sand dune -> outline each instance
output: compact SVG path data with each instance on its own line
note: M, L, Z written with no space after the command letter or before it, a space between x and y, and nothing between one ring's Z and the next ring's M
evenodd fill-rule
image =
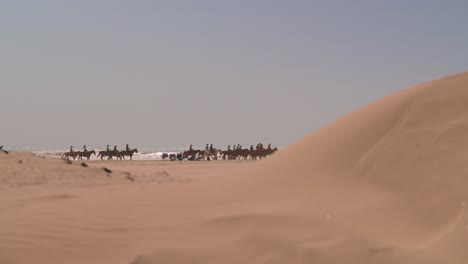
M123 163L91 162L87 168L78 163L67 164L60 160L44 159L21 153L0 154L0 263L175 263L413 263L467 263L468 254L464 246L468 243L468 220L466 210L468 202L468 98L468 73L462 73L416 86L368 105L332 123L262 162L216 162L182 163L141 162ZM101 167L113 170L110 177Z

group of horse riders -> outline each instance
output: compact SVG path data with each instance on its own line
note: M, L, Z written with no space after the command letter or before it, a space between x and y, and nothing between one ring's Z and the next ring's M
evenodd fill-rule
M105 151L100 151L98 155L102 158L101 159L105 156L107 156L110 161L112 159L112 157L116 157L120 159L126 159L123 157L128 156L129 156L131 160L134 153L138 153L137 149L130 149L129 145L127 143L126 145L126 149L123 151L119 151L115 145L113 150L111 150L109 145L108 144ZM68 159L71 157L74 159L78 156L78 159L82 159L82 157L86 157L89 161L91 155L94 154L96 155L96 152L93 150L88 151L85 144L85 146L83 146L83 151L75 151L73 150L73 146L70 146L70 151L63 154L61 158Z
M215 149L213 146L213 144L206 144L205 150L214 153ZM263 150L265 149L262 143L258 143L256 146L255 150ZM242 150L242 146L239 144L235 145L233 145L233 149L232 150ZM272 150L271 145L272 144L268 144L267 150ZM232 145L228 145L227 150L227 151L231 151L231 146ZM190 144L189 151L193 151L193 146L191 145ZM250 147L250 151L254 151L254 148L252 144Z
M222 151L221 156L222 159L242 159L246 160L249 159L253 160L266 158L268 156L273 154L279 150L275 147L273 149L270 143L267 148L264 148L263 143L258 143L255 148L252 144L249 148L243 149L241 145L234 145L232 151L230 146L229 145L227 151Z
M190 160L206 159L208 160L221 158L224 159L260 159L270 155L277 151L277 148L272 149L270 143L266 149L261 142L254 147L252 144L249 149L243 149L240 144L235 145L234 144L232 150L229 144L226 151L214 148L212 144L206 144L205 150L194 150L192 145L190 145L189 150L182 153L180 153L180 159L186 158ZM114 157L121 159L125 159L125 156L129 156L131 160L134 153L138 153L138 149L131 149L127 143L125 150L119 151L115 145L113 151L108 144L106 150L100 151L97 157L103 159L106 155L110 161ZM67 159L71 157L81 159L85 157L89 160L91 155L96 153L94 150L88 151L85 144L83 147L83 151L74 151L72 145L70 148L70 152L63 153L62 158Z
M111 151L110 146L111 145L107 145L106 150L108 152L110 152ZM88 152L88 151L85 144L83 147L83 152ZM130 151L129 144L126 144L126 151ZM73 153L74 152L73 147L74 146L70 146L70 153ZM118 151L117 146L114 146L114 151Z
M253 145L251 145L249 150L251 151L258 150L263 150L265 149L262 143L258 143L254 149ZM239 144L236 145L238 146L234 145L233 146L233 151L238 150L243 150L241 145ZM267 150L272 150L271 145L272 144L268 144ZM231 151L231 147L232 146L228 145L227 151Z
M235 145L234 144L232 150L229 144L226 151L224 151L213 147L213 144L206 144L205 150L194 150L192 145L190 145L189 150L184 152L181 156L182 159L186 158L190 160L201 160L208 159L206 160L216 159L219 157L223 159L253 159L262 158L272 154L277 151L278 148L272 149L270 143L267 148L264 148L263 143L258 143L255 148L252 144L249 149L243 149L240 144Z

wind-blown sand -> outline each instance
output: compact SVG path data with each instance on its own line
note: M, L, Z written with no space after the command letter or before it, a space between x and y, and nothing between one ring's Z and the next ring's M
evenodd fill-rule
M0 263L131 263L135 264L156 263L357 263L468 263L468 221L466 209L468 201L468 73L463 73L420 85L385 98L348 115L262 162L201 162L197 163L145 162L91 162L87 168L78 163L68 164L60 160L43 159L24 153L0 154ZM101 167L108 167L113 173L105 172Z

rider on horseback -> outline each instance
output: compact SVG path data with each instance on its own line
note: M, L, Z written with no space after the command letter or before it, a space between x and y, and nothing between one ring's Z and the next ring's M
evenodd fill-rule
M212 145L211 143L210 148L210 152L213 153L214 153L213 143Z
M70 152L73 153L73 146L70 146Z
M189 150L189 151L193 151L193 149L192 145L190 145Z
M269 144L267 148L269 150L271 150L271 144Z
M231 151L231 146L229 145L228 144L227 151Z
M106 150L108 152L110 152L110 147L111 146L107 145Z
M250 151L254 151L253 145L250 146Z
M83 148L84 152L87 152L86 145L84 145Z
M130 151L129 145L127 143L126 146L126 151Z
M117 146L114 146L114 151L118 151L117 148Z
M209 144L206 144L205 150L209 150Z

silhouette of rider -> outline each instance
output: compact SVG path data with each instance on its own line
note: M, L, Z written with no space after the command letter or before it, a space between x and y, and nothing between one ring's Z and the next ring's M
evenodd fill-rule
M117 148L117 146L114 146L114 151L118 151Z
M213 153L214 151L213 144L211 144L210 147L210 152Z
M130 151L129 145L127 143L126 146L126 151Z
M228 144L227 151L231 151L231 146L229 145Z
M83 148L84 152L87 152L86 145L84 145Z
M205 150L209 150L209 144L206 144Z
M235 144L233 146L233 150L236 150L237 148Z
M240 144L238 144L237 147L237 149L242 150L242 148Z
M70 152L73 153L73 146L70 146Z
M110 151L110 147L111 146L107 145L106 150L108 153Z
M193 151L193 149L192 145L190 145L189 150L189 151Z
M271 144L269 144L267 148L269 150L271 150Z
M254 149L252 144L250 147L250 151L253 151Z

